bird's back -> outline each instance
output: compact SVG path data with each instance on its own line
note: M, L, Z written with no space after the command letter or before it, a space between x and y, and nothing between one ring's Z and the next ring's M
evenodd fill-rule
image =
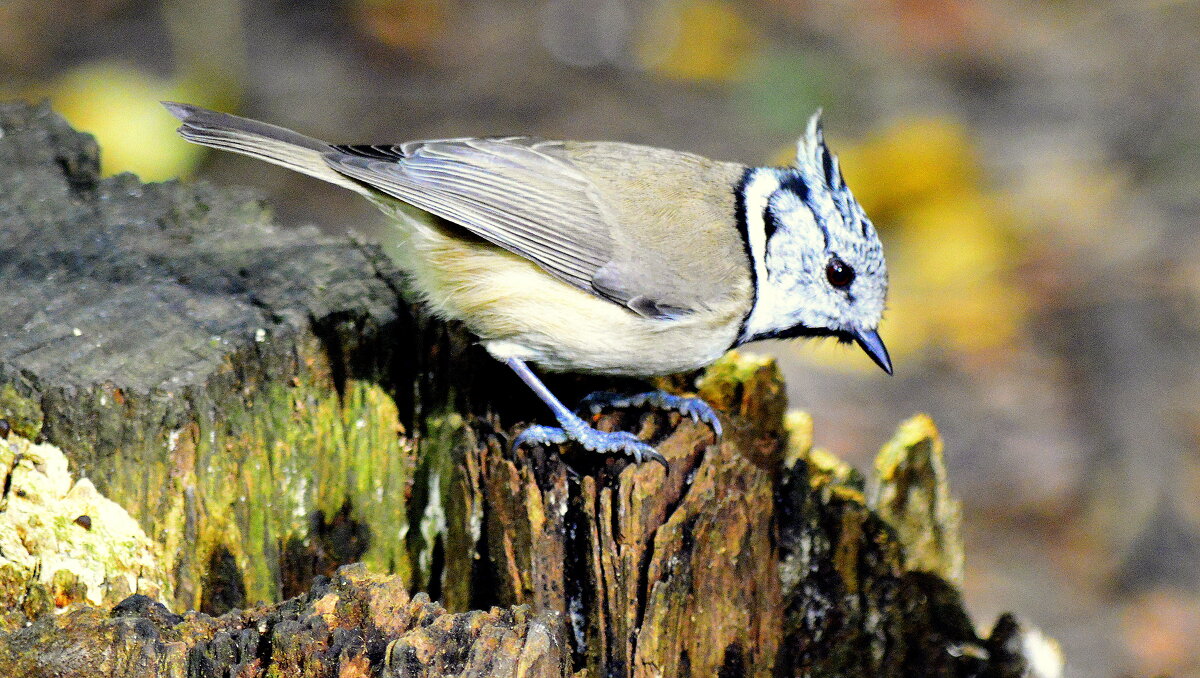
M634 289L643 287L659 291L656 301L671 307L692 308L726 304L750 296L750 267L741 235L735 225L736 189L746 169L740 164L712 160L695 154L632 144L611 142L562 142L563 153L593 181L613 211L618 232L611 235L621 270L608 273Z

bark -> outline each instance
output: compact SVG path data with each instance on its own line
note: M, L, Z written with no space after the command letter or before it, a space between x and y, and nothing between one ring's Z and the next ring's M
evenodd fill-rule
M1008 617L981 639L954 589L963 563L956 506L949 497L936 428L924 418L902 426L868 481L811 446L811 429L800 413L787 414L780 377L770 361L734 354L702 374L664 380L664 387L697 391L723 412L726 437L676 415L636 411L604 413L598 425L641 431L669 459L670 471L567 449L508 449L515 427L549 415L458 327L421 318L404 299L404 283L379 246L276 226L253 195L198 184L142 184L130 175L99 179L96 146L42 106L0 105L0 368L0 476L0 671L23 676L378 676L1019 676L1033 670L1028 647L1054 647ZM550 383L567 398L613 382L560 377Z

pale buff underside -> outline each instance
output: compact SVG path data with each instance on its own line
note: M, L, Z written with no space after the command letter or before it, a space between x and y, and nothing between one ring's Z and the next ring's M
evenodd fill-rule
M530 261L482 241L464 240L403 211L388 210L406 226L395 255L400 266L406 271L430 308L439 316L463 321L493 356L502 361L514 357L534 363L547 370L642 376L680 372L706 367L726 352L735 340L744 308L732 302L679 319L652 319L640 316L621 306L552 278Z

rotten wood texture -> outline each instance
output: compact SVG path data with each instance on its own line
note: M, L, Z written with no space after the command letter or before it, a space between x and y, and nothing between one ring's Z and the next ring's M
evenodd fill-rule
M498 562L500 602L554 609L567 614L576 665L594 667L599 675L761 675L773 664L782 622L778 557L774 542L774 491L779 457L759 463L743 451L780 450L783 441L781 384L772 364L764 364L745 378L723 382L711 375L701 389L728 412L774 410L775 417L756 422L732 415L724 442L716 446L708 428L658 415L640 421L607 420L607 424L641 425L670 464L670 475L658 466L607 465L575 478L560 455L519 452L513 457L492 446L485 455L483 487L489 511L487 526L489 552ZM741 392L741 400L734 404L729 394Z
M98 178L95 146L43 107L0 105L0 421L3 488L0 512L22 536L20 558L0 560L0 671L14 675L315 676L1017 676L1034 669L1026 651L1038 639L1008 619L982 640L949 580L962 570L956 508L948 496L938 433L927 420L909 422L882 458L867 500L863 477L812 447L811 422L787 410L781 378L770 361L732 354L702 375L663 380L671 388L697 391L722 412L726 438L677 415L631 411L604 413L598 425L641 431L669 460L670 471L570 449L508 449L516 422L547 419L542 406L456 327L420 319L403 300L404 282L378 247L303 229L279 230L252 196L202 185L141 184L131 177ZM127 555L88 563L86 577L54 552L94 541L102 516L160 566L126 574ZM83 521L50 509L45 498L74 496L111 500L134 520L95 511ZM136 596L104 612L129 590L102 584L123 577L182 615ZM568 398L611 382L562 377L550 382Z
M454 409L448 388L469 392L474 376L491 374L458 330L415 320L397 294L401 281L378 247L319 235L313 228L277 229L260 201L249 193L173 183L143 184L130 175L100 179L94 141L73 131L46 108L12 105L0 108L0 412L16 434L67 449L72 466L105 496L123 506L163 548L166 599L176 608L218 612L258 601L274 601L303 592L313 577L355 560L399 573L414 590L433 587L437 542L461 527L438 517L429 478L451 479L447 436L429 435Z
M354 678L383 675L410 678L484 678L498 676L545 678L566 676L569 654L559 645L557 617L552 612L532 613L526 607L450 613L423 593L410 596L398 578L367 573L364 565L342 567L331 579L319 578L308 593L275 606L233 611L217 618L201 613L174 614L153 599L140 595L130 597L109 612L83 606L59 615L46 615L30 626L8 635L0 645L0 664L13 676L70 676L74 678L221 676L248 678L259 676L332 676Z

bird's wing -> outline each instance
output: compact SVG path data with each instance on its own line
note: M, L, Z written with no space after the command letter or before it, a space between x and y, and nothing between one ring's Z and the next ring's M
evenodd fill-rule
M611 297L593 285L594 274L613 259L614 216L594 183L562 153L560 143L525 137L473 138L411 142L395 146L334 146L324 159L334 170L421 209L463 227L482 238L530 260L559 279L598 296ZM628 299L612 299L625 305Z

